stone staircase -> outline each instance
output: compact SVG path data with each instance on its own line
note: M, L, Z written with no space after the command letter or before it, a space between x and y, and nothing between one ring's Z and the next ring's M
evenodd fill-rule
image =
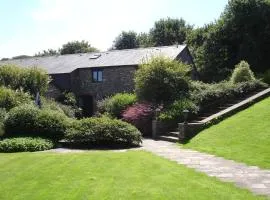
M201 127L206 124L209 123L218 118L223 118L231 115L238 111L242 110L264 98L270 95L270 88L266 88L268 89L261 89L248 94L245 96L230 100L226 102L221 105L206 110L200 113L193 119L189 121L187 125L193 127ZM179 124L178 128L163 134L156 137L157 140L160 140L174 142L178 142L180 137L179 135L181 131L179 127L185 123L179 123Z

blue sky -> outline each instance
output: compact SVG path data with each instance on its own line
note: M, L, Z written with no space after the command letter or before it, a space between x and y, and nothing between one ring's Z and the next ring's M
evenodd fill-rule
M11 57L24 54L28 55L32 55L44 49L52 48L57 49L63 44L68 41L77 40L87 40L94 46L102 50L108 49L117 35L123 30L133 30L137 32L146 32L153 26L154 22L160 19L169 17L174 18L183 18L189 23L198 27L215 20L219 17L225 6L228 0L0 0L0 22L1 26L0 37L0 58L7 57Z

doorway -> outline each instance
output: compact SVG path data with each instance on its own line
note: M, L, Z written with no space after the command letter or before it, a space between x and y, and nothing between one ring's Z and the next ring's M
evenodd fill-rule
M93 115L93 97L90 95L82 95L81 97L80 95L81 102L81 106L84 118L85 117L89 117Z

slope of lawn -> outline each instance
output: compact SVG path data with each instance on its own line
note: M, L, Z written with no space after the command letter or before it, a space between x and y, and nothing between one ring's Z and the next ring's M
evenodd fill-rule
M245 163L249 165L255 165L264 168L270 168L270 96L268 98L256 104L245 110L240 112L225 120L201 132L187 144L184 145L185 148L191 148L196 150L213 154L237 161Z
M237 188L230 183L223 183L205 175L186 168L175 163L142 151L131 151L122 153L110 152L72 153L30 153L0 154L0 200L22 200L55 200L53 199L61 200L112 199L122 200L139 199L190 199L227 199L241 199L245 200L254 199L264 199L264 197L253 196L249 191Z

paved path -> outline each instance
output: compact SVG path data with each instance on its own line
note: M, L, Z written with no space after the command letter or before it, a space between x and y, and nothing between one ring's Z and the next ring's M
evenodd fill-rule
M270 170L262 170L255 166L248 166L242 163L238 163L234 161L211 155L205 153L201 153L193 150L179 148L176 144L164 141L157 141L149 139L145 139L143 142L143 149L144 149L160 156L184 165L190 168L193 168L198 171L205 173L209 176L216 177L222 181L231 182L235 183L237 186L248 189L256 194L262 195L266 195L270 197Z

